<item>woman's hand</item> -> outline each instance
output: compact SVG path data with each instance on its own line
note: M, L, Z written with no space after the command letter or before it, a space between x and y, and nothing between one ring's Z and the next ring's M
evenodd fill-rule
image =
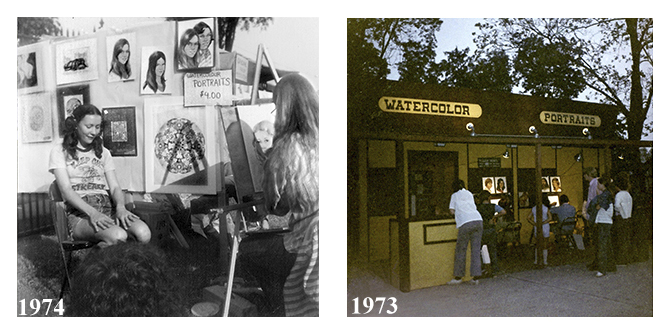
M106 229L117 224L109 217L103 214L98 211L94 213L89 215L90 221L95 233Z
M118 208L117 207L116 216L116 221L120 227L121 226L123 229L127 229L130 227L131 223L137 220L139 220L139 217L122 207Z

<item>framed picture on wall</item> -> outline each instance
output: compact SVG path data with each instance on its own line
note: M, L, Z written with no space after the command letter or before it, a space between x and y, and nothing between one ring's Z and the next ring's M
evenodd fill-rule
M19 109L22 143L28 143L49 142L53 139L52 116L52 103L50 94L46 92L19 96Z
M63 135L64 127L64 122L67 117L71 116L74 109L80 105L90 103L89 85L79 85L75 86L57 87L57 102L59 122L59 131L60 135Z
M214 67L215 22L215 18L203 18L199 19L187 20L177 22L177 29L175 57L175 61L178 71L186 71L210 68Z
M19 94L24 94L44 91L44 65L45 61L40 44L34 44L17 49L17 89Z
M136 65L136 52L135 33L129 33L127 34L123 34L111 36L108 36L106 40L107 52L106 51L107 60L106 64L108 64L106 70L108 82L130 81L135 79L139 70L139 69Z
M149 94L171 94L171 88L170 81L172 72L172 48L168 46L148 46L142 47L141 58L141 62L142 66L141 75L140 94L144 95Z
M494 182L494 178L492 177L483 177L482 180L482 184L483 190L486 190L493 194L495 193Z
M184 107L182 97L163 97L154 99L146 99L144 107L145 124L144 128L145 140L145 192L211 194L215 194L217 186L217 160L216 147L221 143L217 143L215 127L217 123L215 107Z
M137 142L136 119L136 113L134 105L129 107L107 107L102 109L103 117L105 124L103 128L103 141L104 147L110 150L112 156L137 156Z
M68 42L57 43L55 48L56 52L55 58L56 62L56 84L60 85L78 82L98 79L97 48L97 39L93 39L79 40Z
M543 176L541 179L541 186L542 192L550 192L550 186L549 177L547 176Z
M551 192L558 193L562 192L562 187L561 180L559 176L552 176L551 178L550 176L551 183L550 181L551 188Z
M507 187L506 177L502 176L498 177L495 177L495 192L498 194L506 193L508 192Z

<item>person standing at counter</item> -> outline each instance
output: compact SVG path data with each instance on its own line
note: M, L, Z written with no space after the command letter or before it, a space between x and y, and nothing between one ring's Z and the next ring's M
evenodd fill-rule
M481 275L481 260L480 255L482 232L483 234L483 223L482 218L476 207L473 194L465 188L464 180L457 179L453 184L453 193L451 196L449 207L451 214L455 216L456 225L458 232L455 254L453 275L455 277L447 284L457 284L462 283L462 279L465 273L467 247L471 242L471 261L470 272L473 277L471 281L474 284L478 284L478 279Z
M614 200L615 187L611 182L610 178L602 176L598 180L598 189L602 192L592 200L588 206L588 210L596 212L594 220L597 227L597 247L596 256L594 262L589 266L589 270L597 270L596 277L602 277L607 272L612 272L616 271L616 267L613 261L613 255L611 229L613 224Z
M478 197L477 209L482 218L483 226L483 230L481 244L486 245L489 253L491 262L491 275L495 275L499 270L497 256L497 232L496 221L497 217L501 216L506 214L506 210L499 205L493 204L490 201L491 194L487 190L483 190Z

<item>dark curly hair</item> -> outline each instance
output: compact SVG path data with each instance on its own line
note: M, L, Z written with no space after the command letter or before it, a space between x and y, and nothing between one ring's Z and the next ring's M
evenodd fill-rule
M66 316L94 316L101 317L120 316L124 317L159 316L187 316L186 310L179 305L178 291L174 285L168 270L168 266L163 254L157 247L150 244L132 243L121 243L93 252L85 258L74 273L69 305L66 305Z
M68 155L74 159L77 159L77 145L79 140L77 132L77 127L80 121L87 115L98 115L102 118L103 116L100 110L92 104L82 104L73 111L72 116L66 117L64 124L64 136L62 145L64 150L68 153ZM92 144L96 157L101 158L102 156L103 147L102 130L100 135L99 135L94 139Z

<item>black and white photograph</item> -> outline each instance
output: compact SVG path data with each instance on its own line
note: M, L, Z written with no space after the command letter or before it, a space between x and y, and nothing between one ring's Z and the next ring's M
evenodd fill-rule
M198 19L186 20L177 22L177 35L175 57L178 71L185 71L206 68L212 68L214 64L215 36L215 22L214 18L204 18Z
M17 134L17 317L66 317L95 319L105 317L321 317L320 304L319 181L320 21L319 17L72 17L17 17ZM183 50L193 51L191 63L178 71L176 54L178 29L196 32ZM156 330L180 330L182 322L160 321ZM185 100L185 94L204 94L199 100L215 99L216 103L196 103ZM234 99L234 86L245 92ZM267 324L255 325L258 330L266 330ZM227 324L226 331L241 328ZM226 88L226 95L213 96ZM231 131L245 136L228 136Z

